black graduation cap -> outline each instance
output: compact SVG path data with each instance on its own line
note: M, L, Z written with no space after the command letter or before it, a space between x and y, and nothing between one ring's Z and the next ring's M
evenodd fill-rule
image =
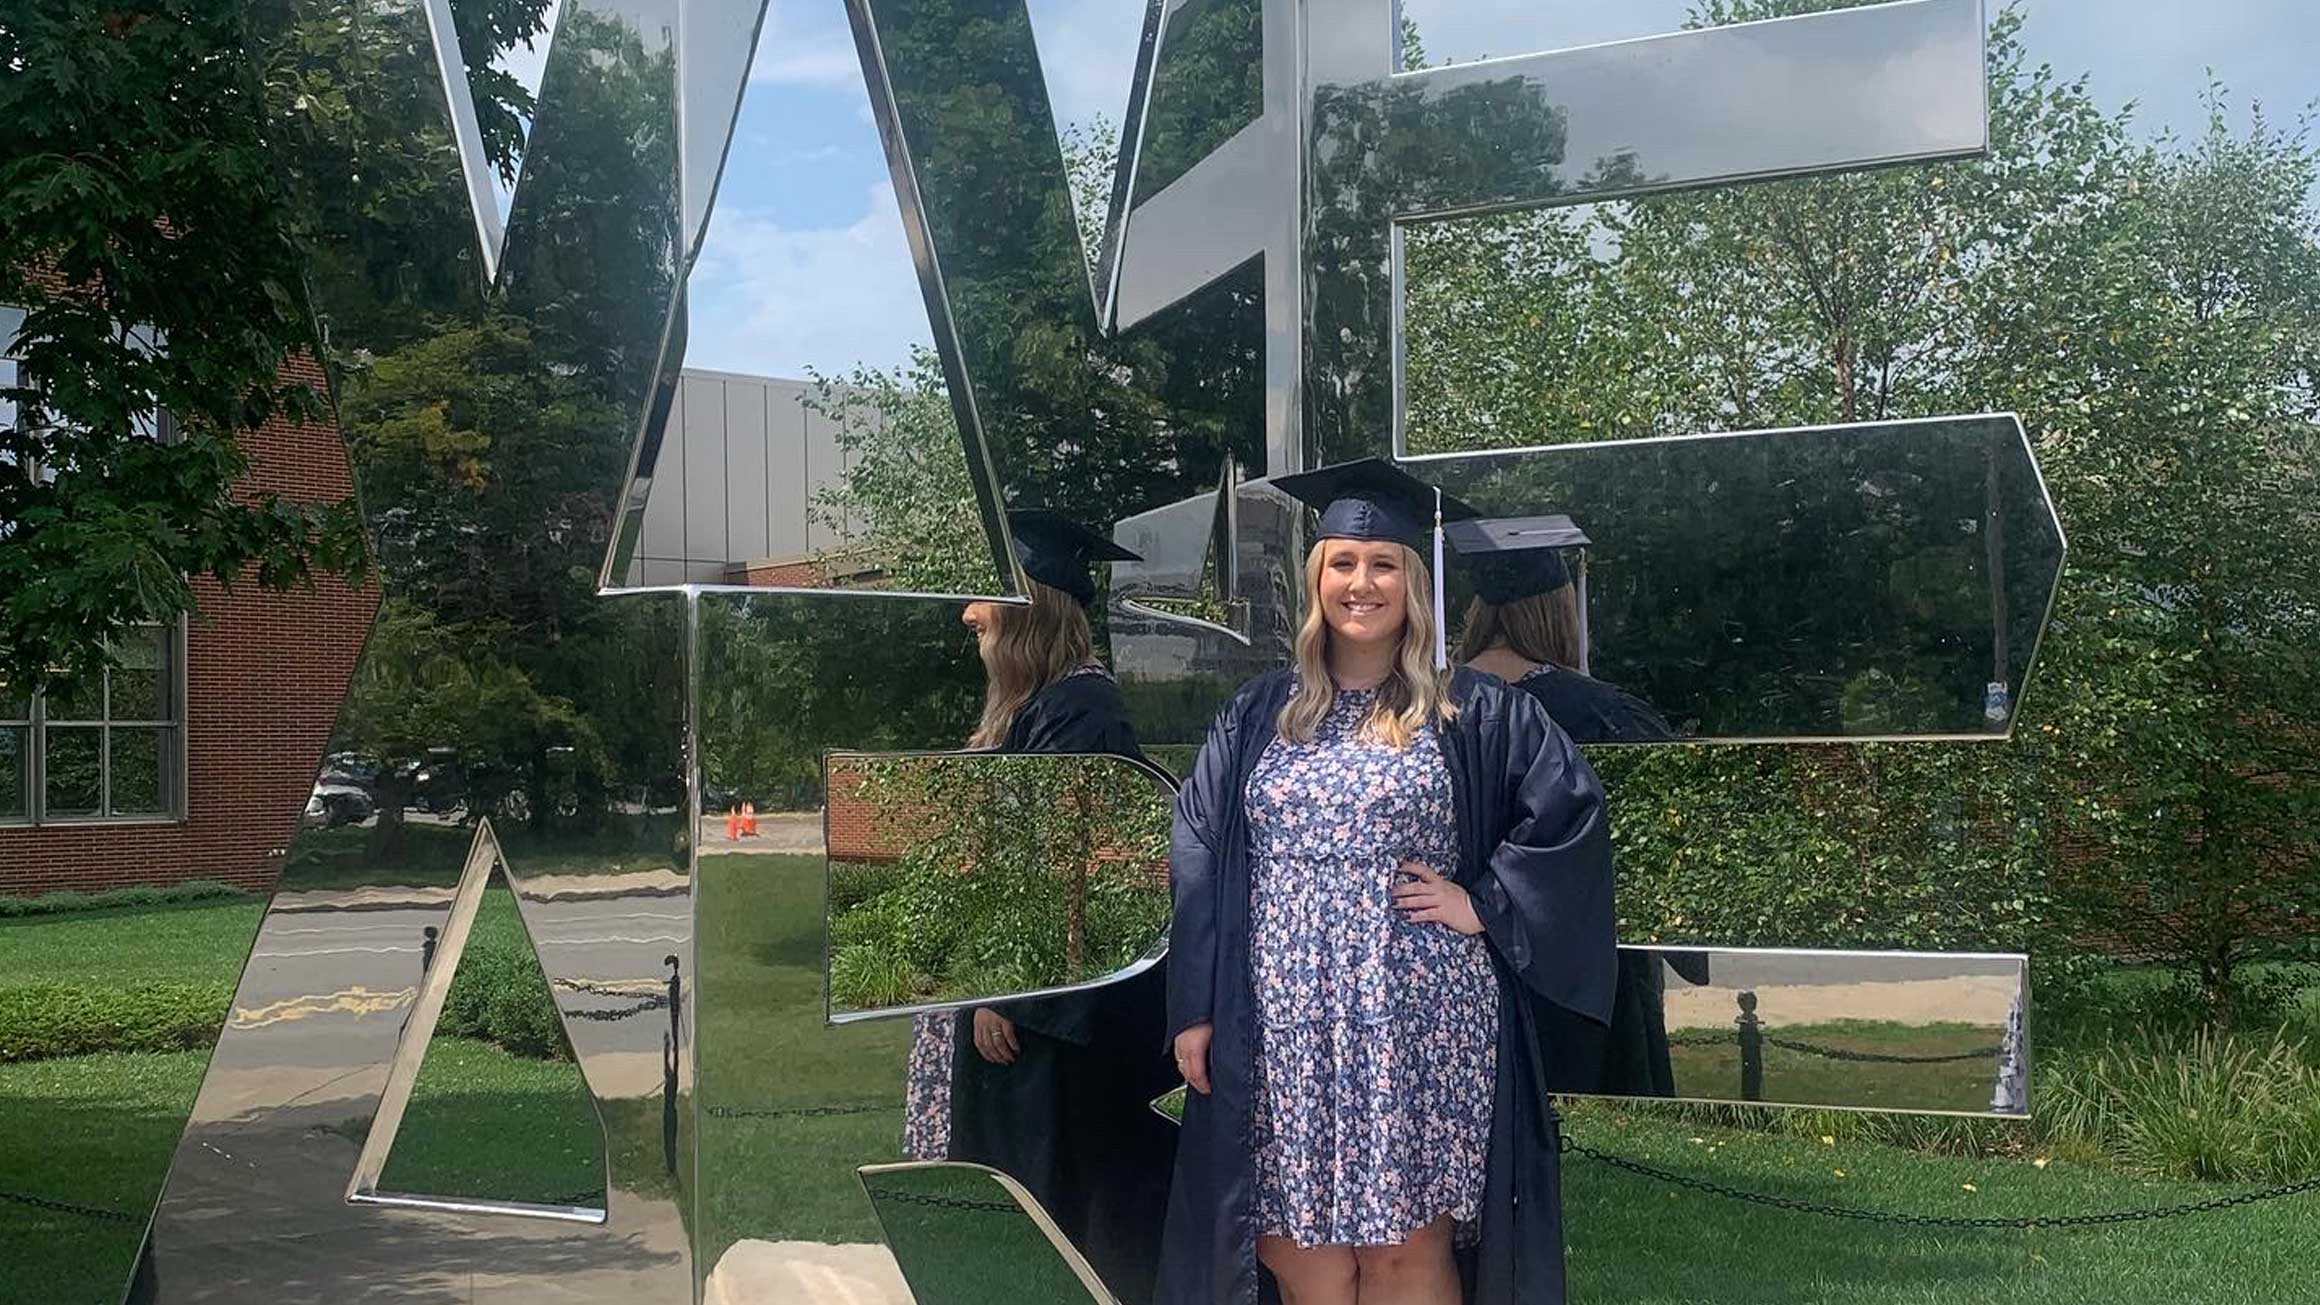
M1269 484L1320 511L1318 539L1396 542L1425 555L1431 543L1434 658L1437 669L1447 666L1441 523L1478 517L1475 509L1381 458L1372 457L1272 479Z
M1114 543L1111 539L1055 510L1040 508L1013 509L1006 514L1015 538L1019 563L1028 577L1067 593L1084 605L1093 602L1096 590L1091 571L1096 562L1140 561L1141 556Z
M1425 552L1438 507L1443 521L1465 520L1479 515L1473 508L1381 458L1372 457L1271 479L1270 484L1321 512L1319 538L1390 541Z
M1588 547L1590 540L1568 515L1555 514L1525 517L1471 520L1445 526L1448 543L1472 564L1472 576L1478 597L1496 606L1547 593L1571 583L1572 577L1562 555L1563 550Z

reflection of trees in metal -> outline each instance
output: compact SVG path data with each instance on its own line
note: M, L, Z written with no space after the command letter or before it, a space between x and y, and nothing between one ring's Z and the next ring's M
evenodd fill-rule
M967 755L832 758L829 784L831 1000L834 1010L911 1006L1032 991L1099 979L1145 958L1164 935L1169 912L1166 845L1172 794L1156 775L1122 758Z
M1409 81L1381 80L1318 87L1311 102L1304 268L1309 317L1306 399L1307 441L1319 465L1378 453L1396 423L1393 371L1397 343L1394 242L1397 217L1437 207L1463 207L1489 195L1524 192L1532 203L1543 203L1566 189L1560 177L1566 134L1563 109L1549 101L1543 87L1519 75L1441 88Z
M162 1298L417 1292L439 1275L548 1273L585 1294L591 1273L617 1276L626 1295L657 1273L688 1282L669 1160L692 1146L681 1104L693 1077L690 1028L635 1000L611 1004L585 987L666 981L665 957L691 955L681 834L685 601L674 595L605 600L595 592L632 446L661 380L682 248L675 0L563 0L496 283L479 276L476 234L420 8L293 1L254 12L286 164L315 234L311 289L362 503L380 542L382 611L334 747L372 756L381 800L375 828L309 831L293 845L257 950L274 959L245 971L237 1005L303 1014L222 1036L161 1201L152 1239ZM397 1046L396 1023L300 996L402 985L446 907L421 885L445 881L444 845L489 812L518 888L549 866L588 885L524 902L544 972L579 1017L562 1024L596 1102L574 1102L573 1128L608 1144L607 1229L503 1219L495 1232L443 1211L356 1210L336 1199L365 1141ZM535 26L542 7L521 1L458 13L471 72ZM483 76L486 137L503 168L514 168L519 100ZM247 1258L237 1239L254 1220L281 1234L277 1255Z
M1263 0L1193 0L1169 12L1159 39L1162 54L1153 72L1135 166L1133 203L1142 203L1259 117L1263 108Z
M927 246L920 258L939 265L939 288L927 285L950 397L972 448L986 449L1001 492L1014 506L1061 506L1102 525L1213 486L1224 455L1261 466L1262 338L1254 275L1230 279L1146 331L1124 338L1099 331L1071 190L1025 8L954 0L868 0L883 56L884 87L908 158L894 160L908 177Z
M1449 490L1491 511L1511 515L1585 503L1594 670L1654 704L1689 735L1721 736L1991 735L2011 728L2011 710L1989 718L1986 686L2022 683L2060 573L2062 540L2020 425L2013 417L1975 417L1592 446L1584 457L1481 453L1435 465Z

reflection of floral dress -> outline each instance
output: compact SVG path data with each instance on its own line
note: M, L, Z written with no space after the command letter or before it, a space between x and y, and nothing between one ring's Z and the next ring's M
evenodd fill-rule
M945 1011L915 1016L907 1064L905 1112L903 1130L903 1155L908 1160L947 1160L951 1130L950 1106L957 1012Z
M1480 1208L1496 1069L1497 982L1484 938L1402 919L1389 896L1402 860L1419 860L1448 873L1456 863L1456 837L1450 776L1431 728L1401 751L1355 736L1376 693L1340 692L1311 744L1273 740L1250 777L1245 800L1254 846L1251 912L1252 981L1260 1023L1255 1113L1260 1230L1306 1245L1394 1245L1447 1213L1468 1224Z

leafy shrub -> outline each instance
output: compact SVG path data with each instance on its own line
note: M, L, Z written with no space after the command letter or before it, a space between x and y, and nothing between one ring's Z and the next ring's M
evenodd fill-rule
M232 994L226 985L197 983L152 983L134 988L111 988L64 984L38 984L0 988L0 1063L113 1051L166 1051L204 1047L214 1038Z
M831 964L831 988L834 999L842 1006L863 1008L900 1005L914 997L916 977L909 967L889 952L875 945L856 943L840 947L834 953Z
M2082 1060L2066 1060L2038 1082L2039 1131L2054 1144L2096 1152L2122 1168L2184 1178L2241 1181L2295 1181L2320 1173L2320 1075L2306 1046L2283 1032L2265 1040L2202 1029L2185 1038L2160 1036L2103 1049Z
M539 1059L571 1059L554 998L534 956L518 948L471 938L456 972L436 1031L438 1035L472 1037L490 1042L513 1054Z

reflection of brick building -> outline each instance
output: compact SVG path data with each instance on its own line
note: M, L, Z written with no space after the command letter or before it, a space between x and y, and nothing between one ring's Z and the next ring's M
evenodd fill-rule
M824 828L827 855L831 861L858 864L884 864L896 861L912 842L943 816L941 811L916 806L883 811L862 794L864 762L894 763L897 758L872 755L858 760L844 756L832 757L827 764ZM1092 848L1094 867L1132 866L1163 890L1169 882L1166 855L1152 855L1127 843ZM1101 757L1051 756L1042 759L1059 766L1086 766L1096 775L1122 776L1129 763ZM951 755L926 758L925 764L955 765L976 763ZM1154 812L1164 823L1167 807ZM1165 835L1162 827L1143 832ZM1021 753L1009 759L1022 760Z
M859 794L863 778L859 767L835 757L827 765L824 830L827 855L832 861L859 862L887 862L895 859L906 844L899 831L880 827L894 822L881 820L873 805Z
M247 580L228 591L206 576L194 581L201 612L159 638L109 692L72 705L44 700L1 707L0 765L0 892L18 894L213 879L257 890L270 887L306 801L376 604L376 592L322 579L311 589L275 594ZM340 433L330 424L301 425L278 418L242 437L251 466L239 490L317 503L344 499L352 489ZM289 364L287 374L321 388L320 368L308 359Z

